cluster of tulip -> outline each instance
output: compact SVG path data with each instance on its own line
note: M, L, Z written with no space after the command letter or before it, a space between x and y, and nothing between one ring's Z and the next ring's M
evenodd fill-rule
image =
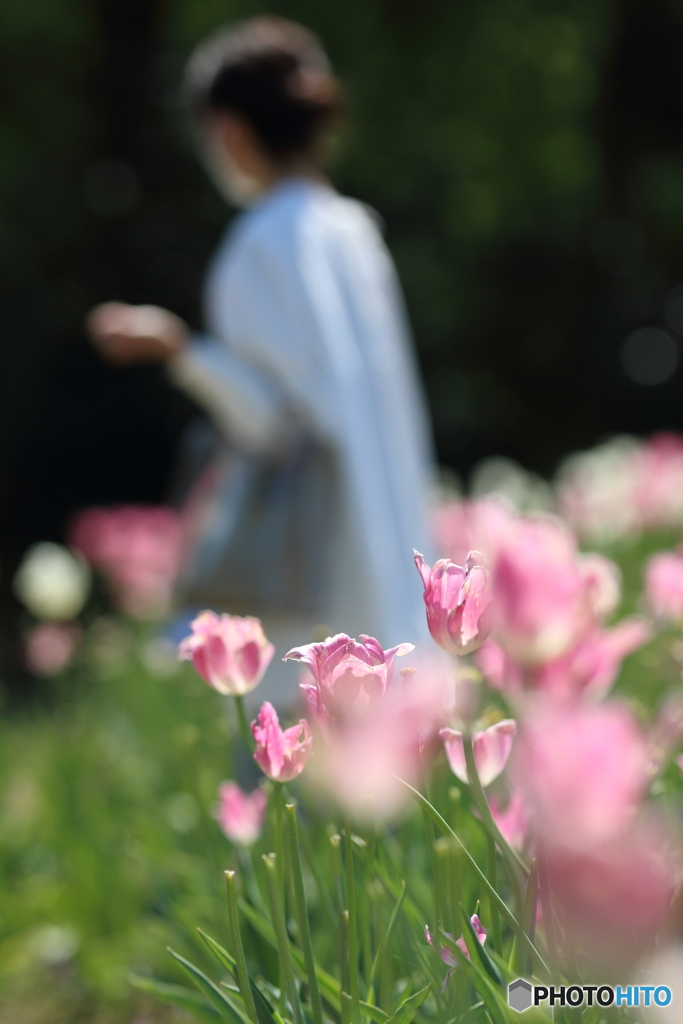
M373 637L338 635L285 653L307 673L301 686L309 717L284 730L272 705L264 703L249 730L242 697L258 685L275 653L258 620L203 612L179 652L216 691L235 697L243 736L270 785L275 853L264 856L271 922L256 917L260 894L239 903L252 926L268 930L280 958L281 988L265 987L248 971L241 940L233 871L227 873L233 951L216 954L235 983L217 987L190 963L180 959L218 1013L230 1021L312 1020L322 1024L323 1013L346 1024L412 1019L506 1021L505 984L521 972L556 982L585 979L602 970L630 977L650 951L673 942L680 920L681 842L656 792L683 738L683 695L673 690L651 722L639 720L628 703L609 693L625 657L652 640L660 625L683 623L683 555L656 555L646 569L647 612L606 626L621 601L618 567L602 555L580 553L567 524L550 516L520 516L485 502L471 521L484 554L471 550L461 566L444 558L431 567L415 552L430 633L439 649L428 655L405 643L386 651ZM374 956L359 950L357 930L365 933L356 899L357 849L369 846L352 829L387 830L411 801L422 809L435 898L431 925L420 929L449 971L435 985L433 970L410 960L411 993L394 1008L381 1004L373 978L387 944L378 941ZM338 980L315 961L307 919L295 805L284 806L283 787L300 776L314 755L316 787L325 786L334 799L327 812L343 818L345 862L338 917L343 949ZM232 781L221 785L218 819L226 835L239 847L251 847L262 831L269 801L262 787L247 795ZM438 774L441 750L464 795L457 829L440 810L430 782ZM478 905L455 917L451 905L474 886ZM456 851L469 883L445 866L443 844ZM457 940L446 924L457 920L463 933ZM404 886L391 921L403 910ZM396 674L397 657L412 663Z

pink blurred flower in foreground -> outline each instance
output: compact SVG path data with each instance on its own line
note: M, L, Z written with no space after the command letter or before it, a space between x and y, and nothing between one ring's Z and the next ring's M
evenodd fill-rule
M276 711L269 702L264 702L259 712L257 720L250 724L256 744L254 759L265 774L275 782L289 782L301 773L312 753L312 735L308 722L302 718L298 724L282 731Z
M416 671L403 670L401 683L394 686L362 716L334 722L325 732L325 744L320 753L322 775L337 800L360 817L386 818L397 813L411 798L404 782L414 787L419 785L423 760L429 757L435 744L437 731L446 714L446 707L453 699L454 682L450 684L442 666L430 661L421 665Z
M174 585L179 571L182 552L182 530L180 516L170 508L149 506L124 506L116 508L90 508L79 515L72 526L71 540L91 564L105 573L118 603L125 613L140 618L154 618L166 613L170 604Z
M519 791L515 790L512 794L505 808L501 808L499 802L494 798L490 798L490 808L493 819L503 837L511 847L521 850L527 839L530 823L530 814L523 797Z
M648 754L645 741L633 717L626 707L615 703L598 705L557 706L546 702L530 708L517 741L511 773L530 808L537 832L558 842L577 848L587 848L617 836L629 825L648 784Z
M666 925L679 873L673 855L674 843L658 822L632 822L624 833L600 845L581 851L551 844L544 845L542 854L552 899L564 924L565 933L572 943L578 943L595 962L625 968L654 945L658 934Z
M589 633L564 657L540 666L533 674L535 688L547 694L562 699L586 696L597 698L604 696L616 679L623 659L652 639L652 629L644 620L634 617L625 619L609 630L595 629Z
M559 521L518 517L507 531L493 565L493 588L496 638L512 658L524 665L536 665L561 656L578 640L589 620L585 581L579 566L574 538Z
M323 641L291 649L282 660L295 660L307 666L314 678L314 683L301 683L310 709L318 721L324 721L330 715L341 717L362 714L384 694L391 679L394 658L414 650L414 645L405 643L385 651L375 638L361 634L361 643L344 634L338 634Z
M659 773L674 751L680 744L683 737L683 693L679 688L667 697L661 705L654 720L649 728L647 737L649 752L651 774L654 776ZM681 766L681 758L677 762Z
M452 654L464 655L478 648L487 637L490 627L490 617L489 608L491 597L488 571L483 564L483 557L476 551L469 552L465 566L461 567L446 559L438 560L432 569L426 564L422 555L417 550L414 554L415 563L423 582L428 625L432 638L442 648Z
M258 788L249 794L245 793L234 781L226 781L219 786L219 805L216 813L216 817L225 835L234 843L244 846L251 846L260 835L268 798L263 789Z
M428 926L425 925L424 933L427 943L437 951L441 960L449 966L441 990L441 995L445 992L451 976L458 964L457 956L447 944L438 948L434 945ZM469 919L479 943L483 945L487 939L487 934L480 922L479 916L475 914ZM444 932L445 936L453 942L467 959L471 959L469 950L463 936L456 940L452 933Z
M509 758L517 728L516 721L509 719L497 723L483 731L472 734L472 743L475 763L481 784L485 787L491 784L504 770ZM438 734L444 742L447 757L452 771L463 782L469 782L465 758L462 732L447 728L442 728Z
M179 644L179 657L184 660L190 660L198 673L209 685L222 694L240 696L249 692L257 686L271 661L275 648L266 638L260 620L252 617L241 617L204 611L191 623L192 633Z
M651 639L653 630L644 620L633 617L623 620L611 629L592 628L571 650L561 657L530 668L525 672L507 656L501 647L493 641L488 641L477 654L477 663L482 673L491 684L513 698L519 696L523 690L535 691L557 700L570 701L585 697L600 698L609 690L617 676L623 659Z
M635 455L635 485L633 501L640 515L642 525L647 528L678 527L683 520L683 436L672 432L661 432L653 435L643 443Z
M617 565L610 559L600 554L592 552L578 555L578 563L579 571L583 581L584 589L588 606L596 621L603 621L617 609L621 596L621 573Z
M634 497L637 484L637 465L640 443L629 437L618 437L591 450L573 454L561 465L557 487L558 503L563 517L581 537L600 542L634 534L641 528L640 513L636 507Z
M683 624L683 555L679 552L662 552L655 555L648 561L645 572L645 589L648 606L656 618L676 624Z
M476 500L450 500L437 507L433 512L432 527L438 552L444 557L459 565L465 564L470 550L482 551L487 560L491 559L513 516L508 507L496 498L483 498Z
M33 674L41 676L49 676L57 674L71 662L81 640L81 631L78 626L53 623L43 623L34 627L27 636L25 643L24 654L26 665Z

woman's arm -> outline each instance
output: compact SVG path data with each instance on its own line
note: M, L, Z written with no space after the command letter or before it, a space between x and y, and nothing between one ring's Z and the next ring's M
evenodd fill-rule
M85 322L91 339L106 360L120 366L151 362L165 362L173 381L206 409L218 426L239 449L252 455L271 455L286 450L293 437L293 422L284 409L286 405L276 385L234 354L222 343L213 339L193 339L186 324L172 312L156 306L135 306L111 301L95 308Z
M295 435L295 424L292 416L287 414L284 400L279 387L231 352L224 344L212 338L192 339L167 365L172 381L205 408L217 425L241 451L258 456L275 455L287 450Z

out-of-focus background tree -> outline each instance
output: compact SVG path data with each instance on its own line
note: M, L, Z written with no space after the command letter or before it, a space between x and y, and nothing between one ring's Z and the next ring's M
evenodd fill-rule
M2 225L0 236L0 560L5 589L23 549L34 539L61 539L73 510L97 502L167 499L179 437L196 410L167 384L159 368L109 369L91 351L83 335L83 316L94 303L112 297L163 304L200 326L202 271L230 215L196 163L177 95L184 60L195 43L223 21L268 10L302 21L320 34L350 95L350 118L331 172L340 189L367 201L380 212L403 281L433 413L440 461L463 475L485 454L502 453L547 474L561 455L610 433L683 426L678 336L683 336L683 57L683 6L675 0L352 0L339 4L292 0L86 0L6 0L0 11L0 189Z

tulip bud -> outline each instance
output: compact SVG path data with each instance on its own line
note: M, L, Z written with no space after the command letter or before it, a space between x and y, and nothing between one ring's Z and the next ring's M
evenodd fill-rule
M256 744L254 759L268 777L277 782L289 782L298 776L303 770L312 752L312 735L308 722L302 718L298 724L286 730L281 729L276 711L269 702L263 702L257 720L250 725Z
M468 556L465 568L461 567L446 559L438 560L432 569L428 566L419 552L414 553L415 563L424 584L424 600L427 611L427 621L431 636L440 647L452 654L464 655L477 649L487 637L490 627L490 618L488 611L491 599L488 571L482 563L482 556L472 550Z

